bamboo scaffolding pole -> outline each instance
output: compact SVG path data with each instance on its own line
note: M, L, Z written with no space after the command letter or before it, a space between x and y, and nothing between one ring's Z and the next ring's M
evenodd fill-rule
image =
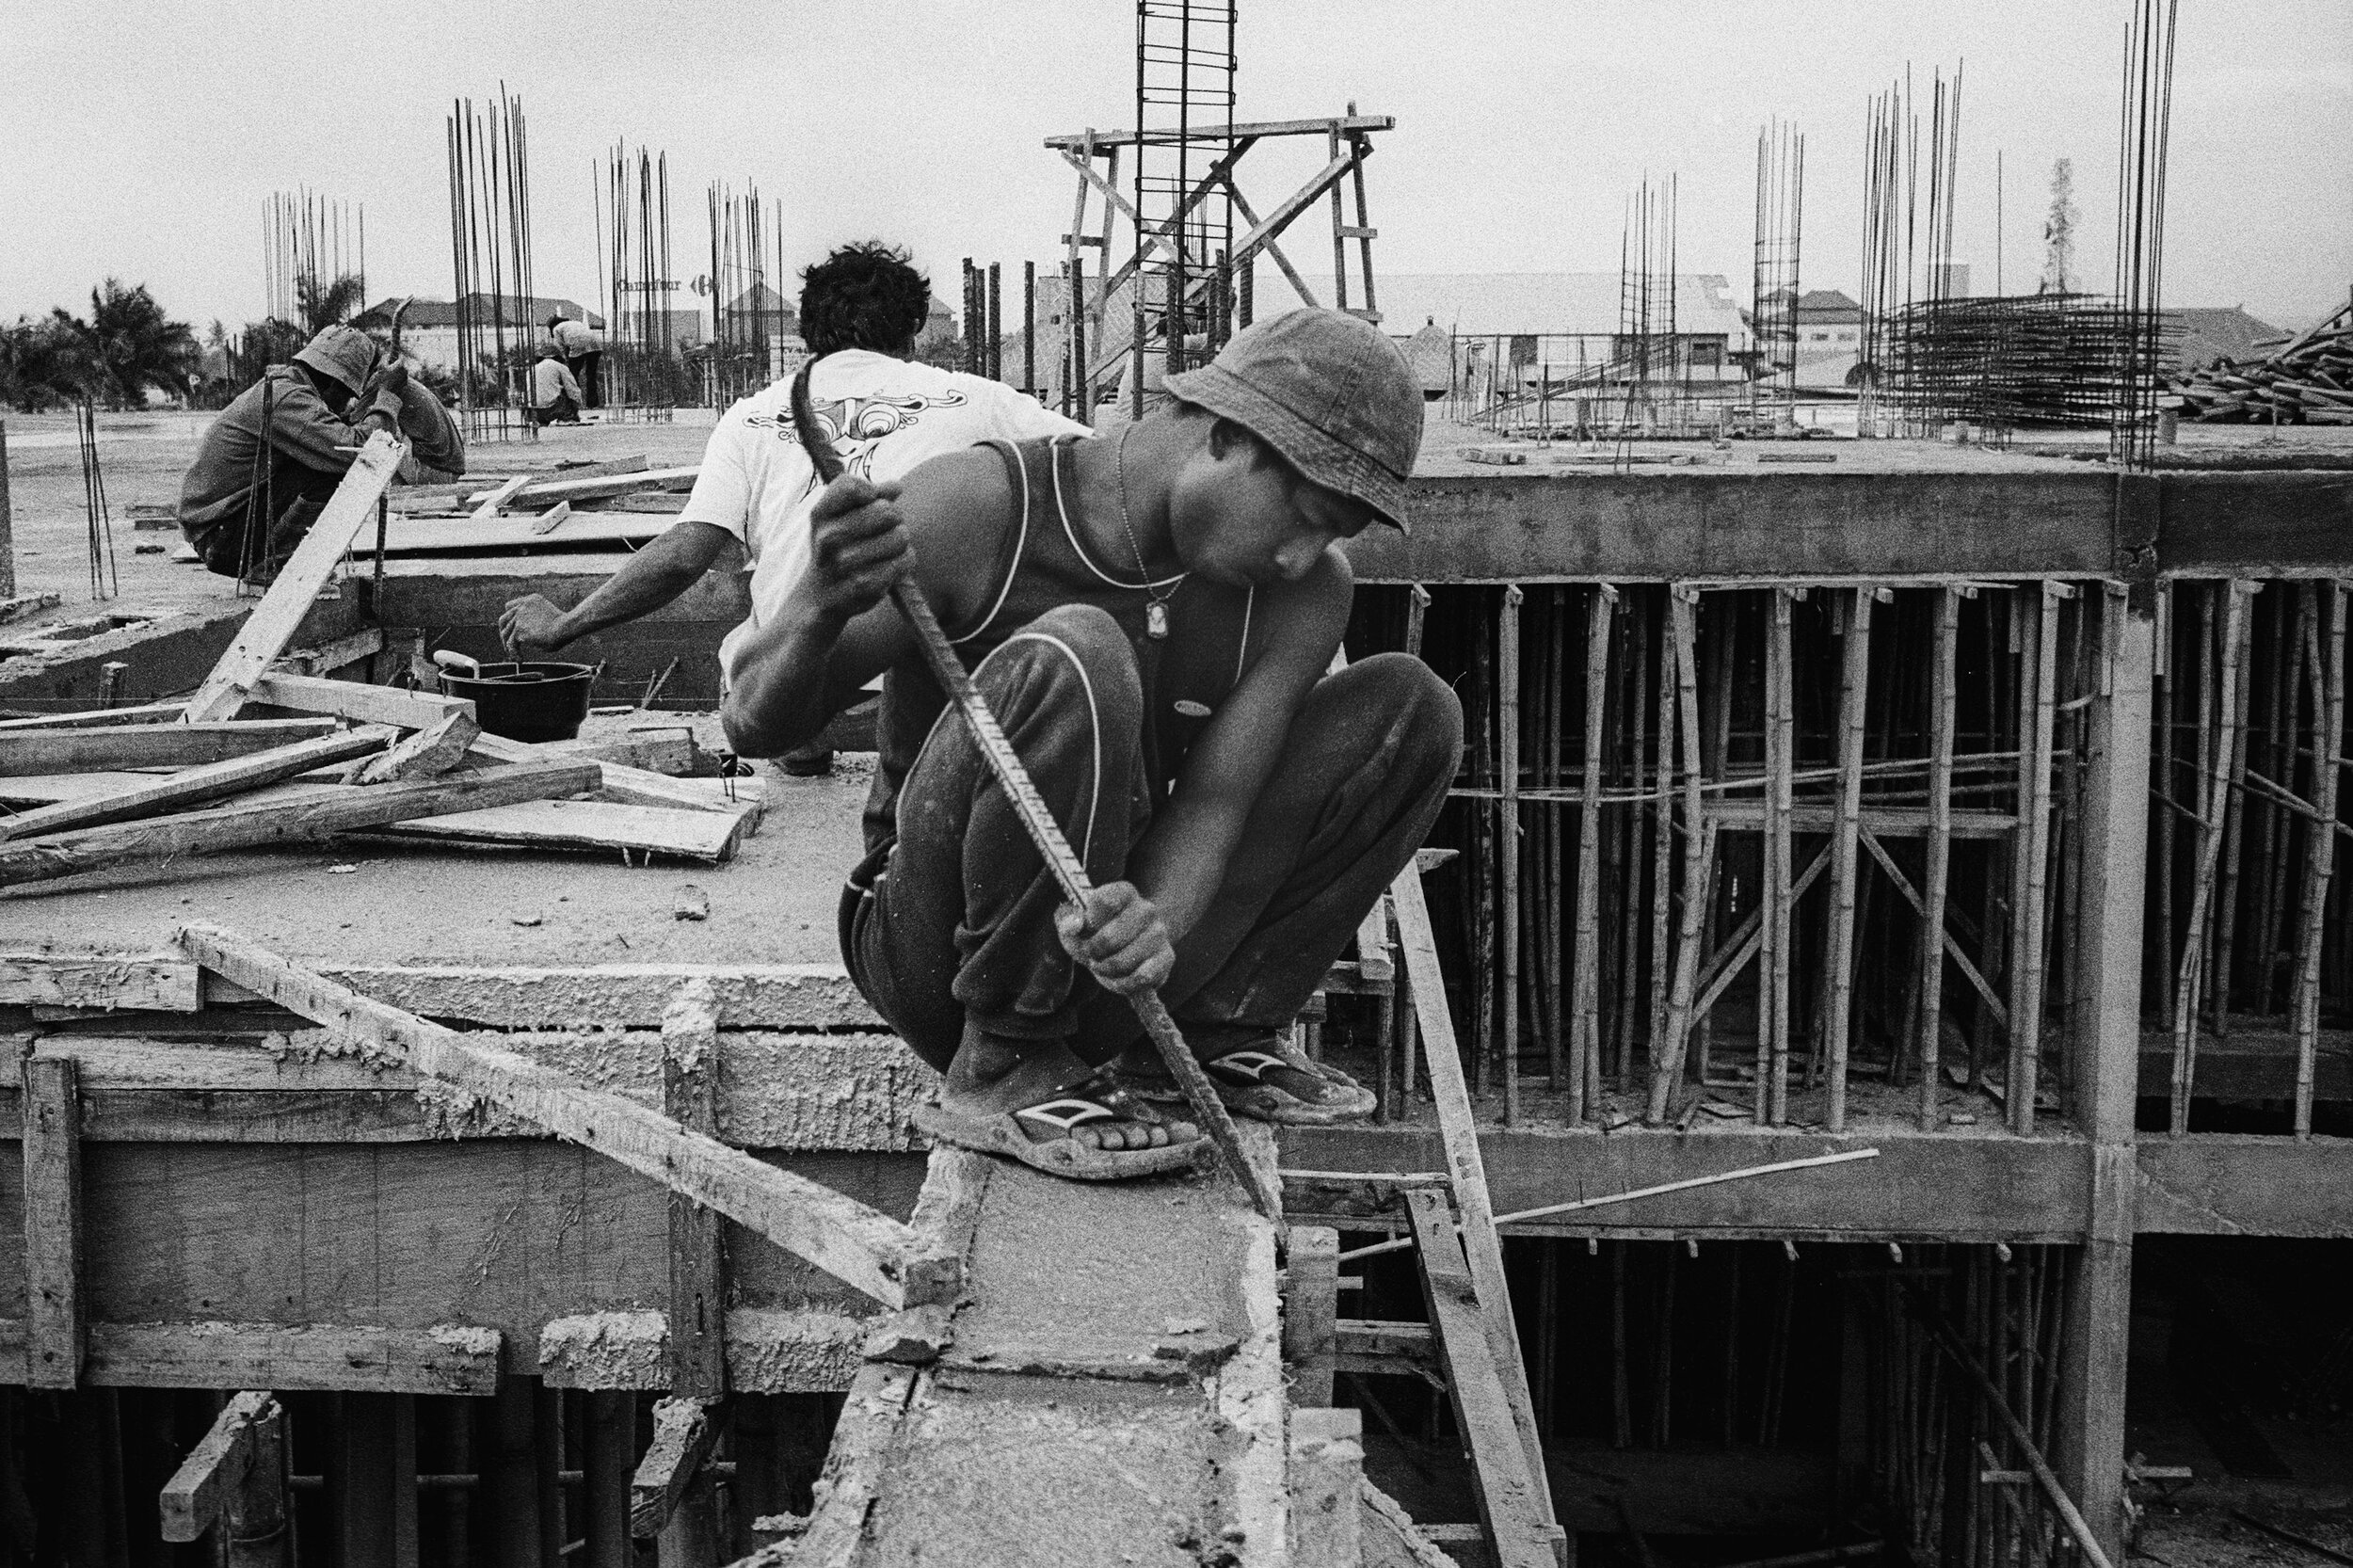
M1520 904L1521 839L1519 787L1521 708L1521 611L1526 594L1516 583L1504 589L1498 626L1497 733L1501 798L1498 850L1503 926L1500 943L1503 956L1502 1004L1498 1047L1504 1102L1504 1126L1516 1126L1520 1115L1518 1052L1521 908Z
M2209 970L2214 1005L2214 1029L2217 1038L2228 1036L2242 846L2248 805L2245 791L2250 727L2249 720L2254 669L2253 625L2255 606L2250 604L2248 648L2232 698L2235 720L2235 743L2229 757L2221 878L2215 913L2216 933L2213 962Z
M2175 584L2168 581L2157 585L2154 613L2154 667L2153 671L2153 708L2157 717L2153 774L2163 793L2170 797L2176 791L2173 765L2176 689L2169 674ZM2155 826L2157 840L2154 870L2156 914L2155 942L2151 947L2162 1027L2169 1033L2173 1028L2171 971L2173 933L2175 825L2170 813L2159 812Z
M1918 1118L1924 1131L1939 1126L1938 1091L1941 1036L1945 914L1948 889L1951 834L1951 781L1956 716L1956 652L1961 590L1947 585L1938 593L1929 692L1931 760L1929 797L1931 825L1927 846L1918 949L1918 1049L1921 1076Z
M1650 650L1648 600L1630 600L1625 626L1630 667L1624 675L1630 731L1628 782L1637 796L1643 792L1648 735ZM1619 1004L1613 1029L1612 1088L1623 1094L1628 1082L1639 1011L1638 993L1641 989L1641 928L1635 920L1615 921L1621 943ZM1624 813L1624 858L1626 870L1626 897L1624 907L1630 911L1662 904L1663 887L1654 884L1645 899L1642 809L1638 807Z
M1488 1091L1495 1036L1496 914L1492 879L1497 870L1497 817L1500 780L1494 777L1496 661L1489 629L1473 616L1473 701L1467 706L1471 720L1469 760L1473 783L1494 785L1497 791L1474 807L1477 852L1465 868L1464 883L1469 901L1465 924L1471 940L1472 1095L1482 1097Z
M2013 924L2015 947L2009 1025L2010 1060L2007 1083L2007 1106L2011 1130L2023 1135L2033 1130L2039 1065L2047 935L2044 926L2051 831L2052 762L2059 607L2065 585L2046 581L2041 585L2034 636L2034 708L2022 808L2025 817L2020 827L2025 895Z
M1559 1093L1565 1065L1565 1043L1561 914L1565 847L1563 813L1556 804L1539 813L1545 883L1541 920L1541 997L1544 1017L1543 1028L1549 1088ZM1546 594L1545 689L1542 709L1543 783L1557 787L1563 776L1564 696L1566 675L1566 587L1554 587Z
M2222 840L2220 816L2225 792L2217 787L2222 763L2233 753L2237 668L2245 633L2247 584L2234 578L2218 588L2224 603L2218 680L2201 680L2205 697L2198 756L2200 821L2197 872L2176 981L2169 1133L2185 1135L2193 1086L2200 998L2209 918Z
M2333 875L2338 804L2339 769L2322 764L2314 769L2315 808L2326 821L2308 835L2307 878L2301 912L2294 1000L2297 1061L2294 1132L2300 1141L2311 1137L2320 1000L2320 967L2327 897ZM2326 663L2322 672L2319 746L2323 757L2338 757L2344 740L2347 584L2340 579L2329 584Z
M1685 861L1678 931L1664 1043L1653 1066L1647 1121L1654 1126L1666 1122L1683 1067L1691 1020L1691 1002L1697 979L1704 912L1716 836L1716 824L1705 819L1694 622L1698 591L1673 584L1670 589L1670 620L1676 659L1676 683L1684 759Z
M1601 804L1601 776L1610 632L1618 591L1608 584L1599 584L1589 598L1586 659L1584 745L1582 774L1584 795L1579 825L1574 974L1574 1017L1570 1042L1568 1121L1580 1122L1586 1114L1589 1086L1594 1078L1599 1042L1600 952L1599 936Z
M1769 601L1766 683L1766 814L1760 1009L1754 1119L1760 1125L1785 1125L1787 1119L1787 1081L1790 1029L1791 912L1790 811L1793 805L1789 776L1794 770L1795 734L1792 686L1792 589L1774 588Z
M1832 844L1830 928L1826 948L1830 989L1823 1028L1828 1063L1826 1127L1833 1133L1845 1129L1847 1110L1847 1069L1851 1030L1858 844L1868 684L1870 621L1875 591L1866 587L1851 589L1843 641L1838 714L1838 822Z
M2265 726L2267 771L2277 779L2291 776L2292 737L2298 718L2303 622L2312 610L2312 584L2296 584L2294 622L2283 613L2274 616L2270 678L2265 684ZM2250 1004L2257 1016L2267 1016L2277 985L2276 968L2287 876L2282 855L2282 839L2294 830L2288 812L2278 802L2266 802L2263 810L2261 842L2255 856L2259 877L2255 906L2258 914L2253 967L2256 984Z
M1665 616L1654 616L1659 627L1656 737L1656 796L1650 803L1653 830L1649 1010L1646 1049L1654 1067L1665 1041L1669 967L1669 936L1673 900L1669 894L1674 836L1673 802L1668 792L1673 787L1676 683Z
M1725 600L1717 636L1712 639L1712 678L1701 692L1709 739L1703 755L1703 765L1719 774L1729 774L1739 622L1742 617L1742 596L1735 595ZM1712 952L1716 949L1721 920L1727 911L1727 900L1719 897L1714 873L1714 840L1710 840L1709 876L1703 904L1703 951ZM1694 1008L1693 1024L1697 1040L1697 1077L1702 1084L1709 1083L1714 1025L1712 1009Z

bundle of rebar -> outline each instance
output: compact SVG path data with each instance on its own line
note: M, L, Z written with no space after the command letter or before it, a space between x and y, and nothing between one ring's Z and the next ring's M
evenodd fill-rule
M2353 304L2348 304L2309 329L2286 341L2260 363L2242 367L2225 364L2197 371L2172 385L2182 416L2200 422L2353 424Z
M447 121L460 414L470 440L536 439L536 426L527 415L534 340L527 131L520 96L506 94L502 84L500 99L481 111L471 99L456 102Z
M2115 272L2115 292L2134 335L2133 352L2112 406L2110 457L2122 468L2145 467L2153 455L2161 345L2168 329L2162 312L2162 260L2176 0L2136 0L2124 49L2121 116Z
M1796 399L1804 138L1792 125L1776 120L1760 129L1757 146L1753 298L1753 333L1757 356L1750 385L1752 413L1777 420L1788 418Z
M1919 115L1913 104L1909 66L1904 77L1870 100L1867 117L1864 254L1857 381L1861 390L1859 434L1892 435L1881 393L1897 372L1903 324L1916 304L1947 302L1960 273L1952 259L1957 180L1961 77L1959 68L1948 84L1940 67L1933 74L1925 170ZM1921 221L1918 200L1924 182L1927 188L1925 266L1920 253Z
M707 194L712 252L712 344L709 387L713 406L722 408L768 385L782 374L784 304L780 294L770 287L770 276L784 279L781 201L775 203L773 217L753 183L747 182L741 196L724 182L712 182Z
M88 584L92 600L106 600L120 593L111 515L100 462L94 404L85 400L76 407L76 434L85 489Z
M314 329L344 319L364 305L366 292L364 207L305 188L272 193L265 205L264 244L267 316ZM348 302L335 302L337 309L326 310L331 291L346 277L353 279L357 292ZM329 319L310 319L318 311Z
M2104 426L2150 374L2170 339L2171 328L2103 296L2054 295L1929 298L1890 312L1881 338L1885 346L1879 389L1882 404L1908 432L1927 436L1956 421L1997 431L2035 426Z
M668 423L685 382L672 325L671 296L676 286L672 270L666 155L617 143L610 150L595 199L608 332L602 374L607 419Z

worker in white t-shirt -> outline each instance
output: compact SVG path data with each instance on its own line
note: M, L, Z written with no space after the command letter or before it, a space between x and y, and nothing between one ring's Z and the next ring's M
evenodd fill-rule
M851 472L876 481L895 480L929 458L993 439L1017 441L1048 434L1087 432L1010 385L907 360L929 313L930 288L902 249L871 241L843 247L802 273L799 330L814 358L810 392L814 411ZM648 614L682 595L735 543L752 574L750 619L725 638L719 650L724 683L736 648L779 606L808 565L810 507L823 487L793 432L787 378L728 408L710 438L691 498L674 524L569 611L535 593L508 601L500 620L502 638L524 657L548 654L600 630Z

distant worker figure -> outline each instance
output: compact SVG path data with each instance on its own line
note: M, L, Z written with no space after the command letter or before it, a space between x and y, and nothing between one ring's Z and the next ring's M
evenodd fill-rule
M988 440L1086 434L1086 430L1006 384L909 360L929 312L930 287L903 250L871 240L843 247L803 272L799 328L813 357L811 401L852 472L879 482L897 478L930 457ZM823 487L793 433L787 378L730 407L709 440L693 494L675 523L572 609L564 611L537 593L509 600L501 620L501 636L526 658L552 653L579 638L650 613L676 599L700 579L730 543L740 546L752 575L750 617L719 648L723 681L751 632L773 617L809 564L809 510ZM810 746L786 759L787 771L823 773L831 753Z
M552 424L581 424L582 394L580 385L560 356L556 343L544 339L537 346L532 375L532 416L536 424L543 427Z
M551 315L546 323L560 356L582 390L581 406L586 408L601 408L600 371L603 337L585 321L568 318L559 313Z
M321 331L285 365L272 366L259 382L231 402L209 426L184 483L178 516L184 536L211 571L266 582L317 519L368 437L379 430L399 434L416 464L457 475L465 471L465 438L440 401L359 328L336 325Z

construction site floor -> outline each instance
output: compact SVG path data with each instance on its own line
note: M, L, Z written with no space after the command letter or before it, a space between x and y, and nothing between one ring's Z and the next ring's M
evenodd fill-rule
M232 928L291 958L325 964L459 964L471 967L578 967L607 964L836 964L838 891L860 850L858 818L871 776L871 757L844 758L830 778L794 779L769 768L745 784L764 791L764 820L728 864L623 864L618 855L407 844L348 838L324 847L242 853L104 871L0 892L0 925L59 943L120 949L164 945L176 926L198 920ZM691 885L709 900L707 920L680 919L681 893Z

